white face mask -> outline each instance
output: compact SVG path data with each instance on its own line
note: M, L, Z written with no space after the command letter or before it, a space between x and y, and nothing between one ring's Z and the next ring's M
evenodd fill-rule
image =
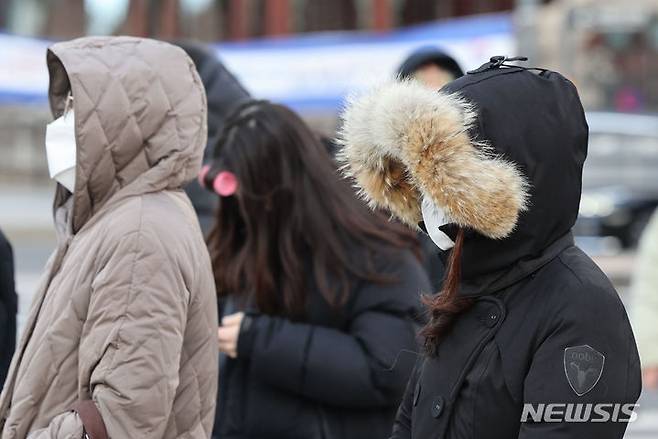
M75 123L74 113L72 110L47 125L45 141L47 159L50 177L64 186L72 193L74 192L75 184L76 152Z
M448 219L444 211L433 203L430 199L424 196L421 206L421 212L424 224L428 234L434 243L442 250L450 250L455 244L446 233L440 230L440 227L451 222Z

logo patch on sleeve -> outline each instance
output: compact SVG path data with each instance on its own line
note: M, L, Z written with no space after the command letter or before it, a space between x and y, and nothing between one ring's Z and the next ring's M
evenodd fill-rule
M582 346L567 347L564 352L564 367L566 376L570 386L578 396L583 396L592 390L597 384L602 376L605 360L605 356L588 345L580 345Z

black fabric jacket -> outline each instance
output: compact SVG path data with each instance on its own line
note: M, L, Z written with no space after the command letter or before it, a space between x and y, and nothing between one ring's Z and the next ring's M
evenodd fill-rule
M244 318L238 343L238 359L224 359L220 368L220 389L214 437L224 439L263 439L267 438L308 439L357 439L388 436L407 381L417 357L416 334L419 311L419 294L431 290L421 264L407 251L378 264L380 271L396 277L399 281L383 284L360 281L354 288L346 305L339 310L330 307L310 281L307 319L297 323L282 317L251 313ZM224 315L236 311L225 309Z
M245 101L250 99L250 95L231 72L225 67L212 48L193 42L182 41L177 43L180 47L184 49L193 61L198 71L206 91L208 107L208 136L207 145L204 154L204 163L211 158L226 121L235 108ZM185 189L191 201L199 219L204 236L208 233L213 222L213 214L217 205L217 196L201 187L195 179Z
M474 298L476 304L457 319L455 325L439 345L436 355L424 355L418 362L410 380L394 426L392 439L545 439L622 439L627 424L611 420L628 419L628 414L615 414L612 406L598 408L610 414L608 422L590 422L606 418L590 405L591 414L586 417L587 407L567 404L636 403L641 390L640 365L633 335L625 310L614 288L600 269L575 245L570 231L576 219L580 196L582 167L586 154L588 130L575 87L558 73L514 68L486 68L478 73L470 74L446 86L443 91L459 93L478 107L478 125L472 136L489 143L500 155L516 163L530 181L531 200L529 210L521 215L517 229L506 239L494 241L469 230L464 241L460 294ZM562 420L579 412L586 422L548 422ZM441 228L454 237L455 226L447 225ZM527 411L527 422L521 422L525 403Z
M17 305L18 301L14 283L14 271L13 254L11 245L0 230L0 390L4 383L15 348Z

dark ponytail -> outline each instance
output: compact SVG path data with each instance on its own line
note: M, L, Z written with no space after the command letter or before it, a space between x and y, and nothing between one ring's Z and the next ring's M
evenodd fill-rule
M461 260L464 238L464 230L460 228L458 233L447 264L446 274L441 292L435 295L423 295L422 302L427 308L430 320L422 329L420 333L425 339L424 346L427 354L434 355L440 342L449 331L457 317L471 307L473 303L473 299L459 295L459 287L461 276Z

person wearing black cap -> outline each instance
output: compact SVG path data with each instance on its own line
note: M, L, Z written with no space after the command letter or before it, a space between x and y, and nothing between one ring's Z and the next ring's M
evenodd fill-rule
M408 79L413 78L417 79L431 89L437 90L447 83L464 75L463 70L454 58L435 47L429 46L418 49L408 56L398 69L397 75L401 79Z
M487 64L433 93L414 81L390 83L352 100L345 110L340 156L345 168L374 206L384 208L414 228L423 227L441 251L448 268L441 293L423 298L431 319L423 329L424 348L409 383L393 429L392 439L426 438L531 439L539 438L622 439L628 422L636 418L633 409L641 390L641 371L635 340L623 305L612 284L588 256L575 246L571 230L577 217L581 191L582 169L587 151L588 128L576 87L558 72L507 65L504 57L494 57Z

